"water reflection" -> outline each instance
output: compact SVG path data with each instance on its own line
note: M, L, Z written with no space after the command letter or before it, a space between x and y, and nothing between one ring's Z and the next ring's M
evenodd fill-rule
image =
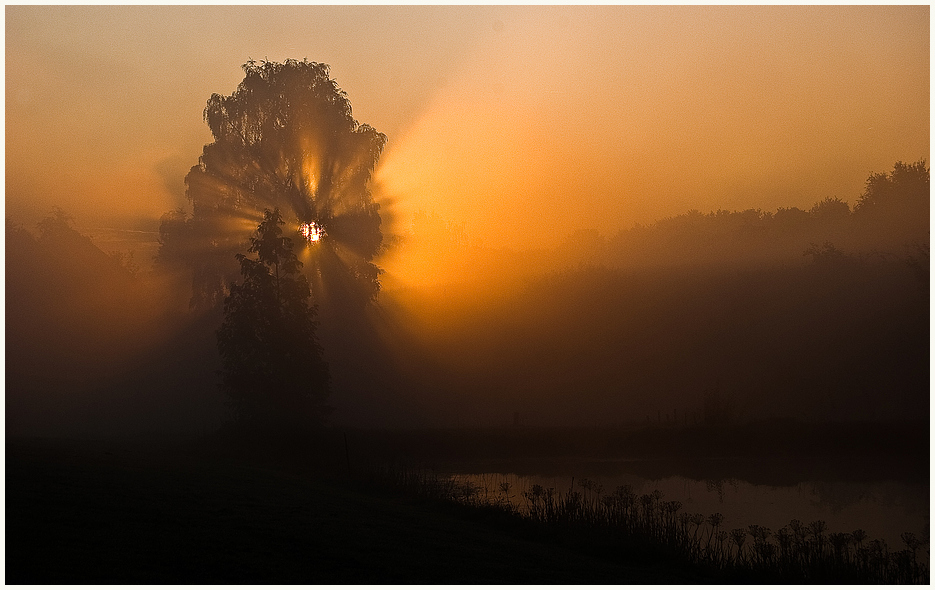
M490 501L508 501L521 511L525 509L523 493L536 484L564 493L572 489L580 492L610 494L617 486L629 485L636 494L647 494L659 489L667 500L676 500L682 503L682 511L691 514L699 513L706 516L718 512L725 516L723 530L757 524L777 531L794 519L807 523L819 520L825 521L829 532L851 532L857 529L864 529L869 537L884 540L893 551L905 548L900 536L904 532L911 532L927 541L929 534L929 485L925 483L886 480L876 481L804 481L788 485L772 485L756 484L737 478L695 479L679 475L653 478L627 472L594 474L579 471L576 475L540 475L503 470L499 472L463 468L450 474L457 479L475 484ZM581 488L583 481L598 482L590 491ZM927 549L922 557L927 560Z

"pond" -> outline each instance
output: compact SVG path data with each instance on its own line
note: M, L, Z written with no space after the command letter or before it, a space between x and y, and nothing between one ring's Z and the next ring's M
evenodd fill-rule
M721 529L745 528L752 524L768 527L775 532L796 518L805 525L818 520L826 521L828 532L849 532L863 528L869 538L884 540L892 552L906 547L899 535L908 531L928 541L930 508L928 473L907 477L905 473L888 473L859 468L859 464L843 470L839 460L822 468L822 461L812 461L809 469L802 470L799 463L790 464L769 460L748 460L694 462L691 467L641 461L607 461L567 460L529 465L519 461L513 464L461 465L445 473L459 480L472 482L492 501L505 498L522 511L525 502L522 494L536 484L565 494L571 489L588 494L610 494L619 486L629 485L637 495L661 491L664 500L681 502L681 512L705 514L721 513L725 518ZM590 491L581 486L582 482L595 482ZM505 495L501 489L503 483L509 483L509 490ZM927 545L921 555L927 562ZM822 472L834 477L821 477Z

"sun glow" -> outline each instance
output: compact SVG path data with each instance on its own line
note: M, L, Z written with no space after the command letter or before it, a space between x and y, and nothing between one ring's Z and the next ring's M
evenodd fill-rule
M314 222L310 222L299 225L299 230L308 243L314 243L320 241L324 234L322 228Z

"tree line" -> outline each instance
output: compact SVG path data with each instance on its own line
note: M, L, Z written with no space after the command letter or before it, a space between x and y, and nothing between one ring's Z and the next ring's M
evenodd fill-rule
M702 213L697 210L620 232L608 239L589 231L575 233L548 255L486 250L459 228L449 228L450 254L469 252L462 278L491 282L489 268L506 268L508 274L528 277L524 291L484 311L458 336L461 367L469 357L485 368L483 376L450 371L444 345L428 356L403 315L394 328L398 341L389 343L361 326L381 288L378 257L389 245L403 253L415 243L411 237L386 240L369 182L387 138L353 118L349 101L324 64L289 59L285 63L247 62L244 79L231 96L212 95L203 113L214 138L186 177L191 213L175 211L162 216L157 270L185 282L192 306L216 343L221 385L236 421L275 429L274 424L322 424L328 415L332 371L324 357L362 360L361 350L377 350L371 380L389 381L388 357L404 358L421 373L397 385L419 397L426 391L488 384L482 397L505 392L510 405L543 403L573 409L589 396L594 407L610 410L624 389L651 397L657 376L677 376L668 388L709 388L709 382L691 385L695 374L711 380L724 370L707 370L704 364L718 365L715 349L737 357L731 372L743 384L768 382L748 352L751 344L761 344L798 376L772 391L797 387L805 393L853 382L853 362L836 356L838 385L822 377L810 360L804 373L784 350L829 319L856 339L887 339L885 314L879 300L863 299L875 312L854 331L828 294L849 298L848 290L897 285L885 296L901 304L900 333L916 344L917 300L904 294L904 270L911 269L926 290L928 282L929 169L924 160L870 175L853 208L839 198L825 198L810 209ZM39 240L7 222L8 309L60 308L67 327L96 304L83 278L101 271L120 284L121 310L130 310L129 301L145 292L124 262L107 257L74 230L61 211L39 224ZM915 393L920 369L915 355L897 361L899 345L891 343L881 356L888 364L868 380L883 387L894 371L912 372L905 384ZM110 318L97 306L91 332L67 331L75 341L111 346ZM755 308L763 300L792 317L784 324L760 317ZM336 337L330 352L320 342L322 322ZM828 316L798 315L809 308L808 293ZM683 269L669 275L631 274L650 268ZM674 374L665 367L673 357L691 360ZM657 323L645 326L636 310L643 307ZM777 264L798 269L810 262L808 272L770 270ZM861 265L873 260L900 264L903 268ZM786 331L781 346L766 345L771 336ZM30 388L30 377L14 372L14 382ZM584 359L576 351L595 347L599 353ZM60 338L56 350L70 351L69 338ZM33 374L41 373L43 364L24 362ZM29 268L53 279L37 283ZM650 339L656 349L639 346L639 338ZM568 392L583 389L588 393L574 398ZM426 304L444 310L444 300ZM554 274L563 265L576 270Z

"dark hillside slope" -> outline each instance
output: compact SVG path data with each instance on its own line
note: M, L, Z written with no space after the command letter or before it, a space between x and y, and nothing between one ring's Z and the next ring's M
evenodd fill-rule
M461 584L697 583L707 580L693 570L664 560L639 560L623 555L610 559L589 555L436 506L376 493L363 493L352 485L233 460L193 456L176 447L7 440L6 582L16 584L292 583L311 584L386 584L390 583Z

